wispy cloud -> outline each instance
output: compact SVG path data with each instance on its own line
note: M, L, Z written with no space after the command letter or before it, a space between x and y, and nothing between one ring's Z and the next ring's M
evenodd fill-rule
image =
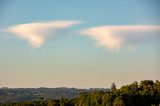
M2 30L8 32L9 32L14 34L20 38L27 40L31 46L35 48L39 47L43 44L44 44L45 41L49 35L49 32L52 31L52 36L53 36L57 35L54 33L60 29L64 29L80 23L82 22L80 21L51 21L49 22L43 22L33 23L21 24L13 26L11 26L5 29Z
M150 40L154 40L152 39L159 34L160 34L160 26L156 25L121 25L117 26L100 26L87 29L82 31L82 33L91 37L95 39L99 45L101 45L109 50L114 51L119 51L122 47L126 47L130 50L131 49L132 51L135 47L134 48L134 44L146 42Z

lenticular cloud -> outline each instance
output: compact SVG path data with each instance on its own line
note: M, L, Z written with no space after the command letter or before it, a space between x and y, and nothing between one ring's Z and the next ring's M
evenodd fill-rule
M82 31L82 33L91 37L96 40L98 44L102 46L108 50L113 51L118 51L123 47L127 46L128 48L133 47L134 44L138 43L142 43L146 41L153 40L155 36L157 36L160 32L160 26L156 25L122 25L118 26L102 26L90 28Z
M52 36L55 36L54 32L60 29L64 29L80 23L82 22L79 21L52 21L48 22L44 22L34 23L21 24L13 26L11 26L6 29L3 29L7 32L13 33L14 34L20 38L27 40L31 46L35 48L40 47L43 43L44 45L46 38L47 40L48 34L51 30L53 32Z

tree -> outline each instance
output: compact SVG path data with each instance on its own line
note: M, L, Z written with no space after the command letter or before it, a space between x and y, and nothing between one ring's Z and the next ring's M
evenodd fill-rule
M55 106L53 104L53 100L51 99L48 100L48 105L46 106Z
M116 90L116 86L115 83L112 83L111 88L112 91L115 91Z
M116 98L113 103L113 106L125 106L125 104L123 100L124 99L119 98L121 97L116 97Z

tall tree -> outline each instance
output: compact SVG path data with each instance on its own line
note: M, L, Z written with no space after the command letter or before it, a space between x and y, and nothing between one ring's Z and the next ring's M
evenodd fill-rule
M116 84L114 83L112 83L111 88L112 91L115 91L116 89Z

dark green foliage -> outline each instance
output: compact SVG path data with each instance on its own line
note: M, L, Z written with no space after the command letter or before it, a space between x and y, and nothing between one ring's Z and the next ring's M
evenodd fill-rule
M149 80L143 80L145 81L141 81L139 84L136 81L129 85L123 86L119 89L116 89L116 85L113 83L111 87L111 90L103 91L84 92L82 92L76 97L71 99L67 98L55 99L45 99L42 97L41 96L38 100L32 101L10 103L1 104L0 106L160 106L160 83L158 80L154 83L153 81Z

